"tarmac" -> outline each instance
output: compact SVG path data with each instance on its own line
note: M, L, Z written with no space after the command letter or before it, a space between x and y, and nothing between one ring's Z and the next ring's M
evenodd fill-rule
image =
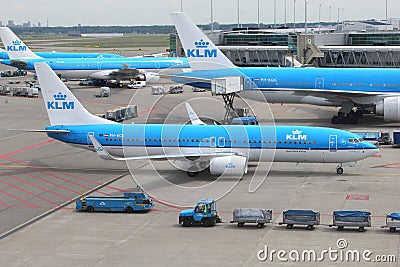
M193 179L174 167L175 161L135 161L128 164L101 160L95 153L54 141L42 133L11 131L7 129L43 129L48 120L42 99L0 96L0 221L0 235L46 212L55 211L0 239L0 266L7 266L178 266L339 266L397 266L400 253L400 237L398 232L393 233L381 228L385 223L385 214L399 211L399 149L381 145L379 154L359 162L355 167L344 167L344 174L337 176L334 164L263 163L250 165L249 173L241 179L215 179L205 171ZM225 114L220 97L212 97L210 92L193 92L186 86L182 94L151 95L151 86L140 90L113 89L109 98L94 98L98 88L77 86L77 82L68 82L71 89L91 113L101 113L109 109L130 104L138 105L139 117L124 123L186 123L188 119L184 109L184 102L188 100L201 117L221 120ZM155 202L155 209L147 213L91 213L77 212L73 202L60 209L56 208L69 202L83 193L101 187L91 195L118 195L139 185L151 194ZM276 124L330 126L330 119L338 110L331 108L303 105L273 105L237 100L237 106L250 106L262 124L271 123L272 115ZM214 227L183 227L178 224L179 206L193 206L200 196L217 198L217 210L223 221ZM340 231L327 225L332 224L332 211L343 209L370 211L372 215L372 226L362 233L350 227ZM249 207L273 209L273 221L261 229L249 224L241 228L229 222L235 207ZM289 230L282 224L282 211L288 209L310 209L321 212L321 224L311 231L300 225ZM399 124L385 122L379 117L368 115L357 125L341 125L335 126L349 130L369 129L393 131ZM254 193L248 193L254 181L262 184ZM353 250L361 259L352 260ZM316 253L316 257L307 258L311 250ZM103 187L100 186L113 179L117 181ZM163 81L166 88L173 84ZM7 79L2 78L0 84L6 83ZM395 262L377 262L382 259Z

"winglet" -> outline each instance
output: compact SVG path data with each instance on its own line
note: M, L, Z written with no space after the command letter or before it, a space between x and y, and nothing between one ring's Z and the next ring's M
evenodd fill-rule
M193 71L198 70L210 70L230 68L236 67L215 45L196 25L185 13L179 12L173 12L171 15L172 19L189 62L190 66Z
M23 41L18 38L11 30L10 28L6 27L0 27L0 36L6 51L10 59L32 59L37 58L37 59L41 58L41 57L37 55L30 50L28 46L25 45Z
M96 152L99 156L101 158L107 160L115 160L115 158L111 156L108 152L98 141L93 135L89 135L89 137L94 147Z
M206 125L197 115L191 106L188 102L185 102L185 107L186 105L187 112L191 121L192 125Z

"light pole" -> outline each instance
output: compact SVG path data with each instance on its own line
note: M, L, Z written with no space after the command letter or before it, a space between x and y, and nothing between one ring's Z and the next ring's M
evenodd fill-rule
M319 4L319 33L321 33L321 10L322 4Z
M331 25L332 21L332 6L330 6L329 9L329 25Z
M258 18L258 28L260 28L260 0L258 0L258 6L257 10Z
M293 5L294 14L293 19L293 23L294 33L296 33L296 0L294 0Z
M211 24L211 30L213 36L214 28L213 13L213 0L209 0L211 1L210 4L210 8Z
M274 27L276 30L276 0L274 0Z
M286 29L287 23L287 5L286 0L284 2L285 13L284 11L284 25Z
M179 1L181 2L181 12L183 12L183 0Z
M386 0L386 14L385 27L385 31L387 31L388 19L388 0Z
M306 62L306 58L307 46L307 4L308 4L307 0L305 0L305 23L304 40L304 47L303 64L307 63Z
M240 28L240 0L237 0L237 17L238 23L237 27Z

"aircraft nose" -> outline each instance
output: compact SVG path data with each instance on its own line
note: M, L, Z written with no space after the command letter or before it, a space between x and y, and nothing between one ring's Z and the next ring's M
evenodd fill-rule
M379 152L379 148L376 146L368 142L364 142L365 144L365 152L368 157L376 154Z

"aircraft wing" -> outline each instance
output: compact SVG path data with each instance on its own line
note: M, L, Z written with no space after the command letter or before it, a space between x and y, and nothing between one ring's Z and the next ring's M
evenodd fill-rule
M19 60L14 59L12 60L10 60L10 65L19 69L26 69L28 66L28 62L25 60L17 59Z
M90 140L91 140L97 154L103 159L108 160L127 161L132 160L155 159L160 159L175 158L175 159L195 157L207 157L230 156L238 154L233 152L199 153L174 154L167 154L169 155L164 154L148 156L128 157L115 157L109 154L109 153L98 141L94 136L90 135L89 136Z

